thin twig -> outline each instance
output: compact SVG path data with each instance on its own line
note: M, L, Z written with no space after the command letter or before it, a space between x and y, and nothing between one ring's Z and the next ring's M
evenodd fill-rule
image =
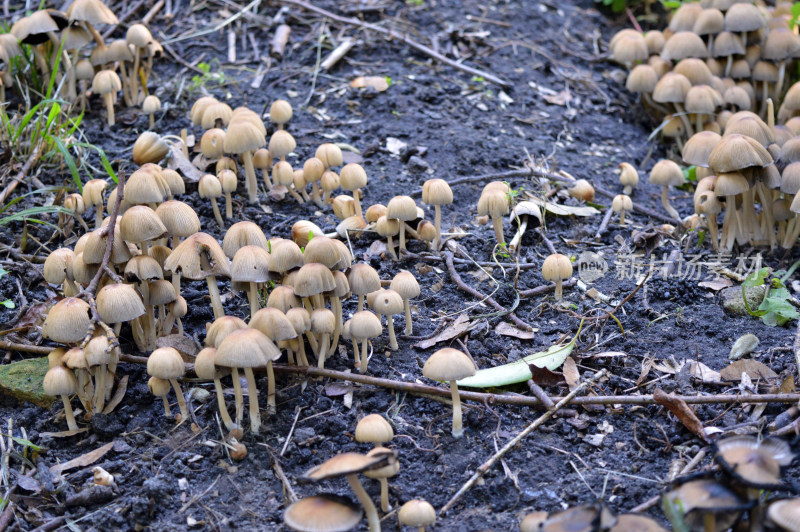
M553 282L549 284L542 285L529 290L519 291L520 298L528 298L543 295L554 291L556 286ZM575 286L577 283L577 279L571 278L562 282L562 288L569 288Z
M590 380L583 382L562 399L529 425L515 437L510 440L498 451L481 465L470 478L439 511L440 515L446 513L460 498L465 493L496 463L503 458L503 456L516 446L527 436L552 417L554 413L569 403L576 395L584 390L587 386L596 382L606 374L606 370L604 369L594 375Z
M3 204L9 196L24 179L39 159L40 157L40 147L36 145L24 165L13 179L13 180L0 194L0 204Z
M449 274L458 287L463 291L487 303L497 311L496 317L500 317L507 314L517 327L523 330L532 331L532 327L521 320L512 312L506 309L491 297L483 294L477 290L467 285L456 271L454 266L452 253L448 251L443 251L442 255L446 263Z
M384 35L393 40L397 40L434 59L451 67L477 77L481 77L486 81L507 88L511 85L508 82L488 72L474 68L444 56L432 49L392 29L387 28L364 22L358 19L340 16L301 0L277 0L281 3L293 6L316 13L331 20L344 24L353 26L363 30L367 30Z
M121 25L137 12L144 4L146 4L147 0L139 0L132 5L129 9L118 18L118 22L107 29L102 35L103 39L109 38L114 31Z
M12 342L0 341L0 349L16 352L20 352L37 354L46 355L50 353L54 348L47 347L14 343Z

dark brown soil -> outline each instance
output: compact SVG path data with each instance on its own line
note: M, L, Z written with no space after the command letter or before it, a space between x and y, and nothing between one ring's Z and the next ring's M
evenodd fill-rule
M259 89L249 87L257 63L249 44L239 46L239 64L227 65L223 32L169 45L184 61L177 64L169 54L158 64L151 89L166 106L154 129L165 135L190 127L187 110L202 90L191 88L194 73L182 64L200 61L225 74L224 86L209 82L203 89L233 105L262 111L276 98L288 99L296 110L289 129L297 141L297 165L323 141L344 142L360 150L369 179L364 204L385 203L394 195L413 192L430 176L454 179L521 168L527 159L618 192L616 166L626 160L640 168L643 182L632 198L641 206L661 213L657 188L646 184L646 172L666 151L648 138L652 127L640 106L619 81L622 73L596 53L621 24L585 0L560 3L517 1L488 2L427 0L419 7L393 0L384 11L364 14L364 19L413 29L410 35L510 81L507 91L436 63L405 46L347 28L346 32L362 40L333 71L319 74L312 90L321 20L291 8L287 16L293 32L285 59L274 60ZM164 417L161 404L148 393L144 368L124 364L120 373L130 375L127 396L112 415L94 417L89 434L47 441L39 433L65 430L57 405L48 411L6 399L0 417L26 429L30 440L46 448L45 466L71 459L113 440L116 446L97 464L116 475L118 490L86 507L64 505L71 495L92 484L89 467L67 475L59 493L34 495L20 489L15 527L30 529L63 515L81 529L124 530L147 528L163 530L214 529L280 529L287 495L272 463L276 458L299 497L321 492L350 493L344 480L305 485L302 473L339 452L370 450L353 440L356 422L367 413L381 413L391 421L398 436L389 445L399 454L400 472L391 482L392 504L422 497L439 509L483 461L539 415L537 410L499 405L467 404L464 438L451 438L449 408L428 398L333 381L278 378L278 414L266 419L262 433L243 437L249 453L244 462L230 462L220 446L215 401L193 402L199 434ZM524 513L604 499L614 511L623 512L659 493L673 460L693 457L703 444L663 408L651 406L581 410L543 425L439 520L440 530L514 530ZM794 325L769 329L756 318L726 316L716 293L698 286L698 280L654 275L647 281L648 313L641 290L610 318L587 321L573 354L583 378L605 367L610 376L594 391L599 394L652 393L655 383L635 388L645 359L698 359L716 371L726 366L732 341L749 331L761 339L755 356L781 375L796 373L791 349ZM498 335L493 329L503 318L489 316L462 340L479 367L491 367L546 348L578 330L579 315L595 318L613 309L574 289L567 289L568 308L555 307L552 297L519 300L515 315L538 330L533 341ZM414 335L432 335L444 317L489 315L493 311L457 289L443 264L409 259L396 263L368 254L372 235L352 242L358 260L367 260L387 280L402 268L415 272L421 285ZM598 244L592 240L602 217L546 217L546 235L560 252L576 256L587 249L605 255L610 271L593 286L613 300L622 300L636 288L634 279L614 265L614 256L631 245L631 230L663 223L634 213L628 226L613 224ZM491 226L474 223L481 182L454 186L456 203L444 211L444 227L457 226L469 234L458 241L475 261L492 261L494 239ZM148 123L133 111L119 111L117 127L107 128L97 100L83 123L87 139L103 147L116 167L131 172L130 145ZM258 223L268 236L287 236L294 221L305 217L332 232L338 220L307 205L261 199L266 209L248 204L239 194L232 222L248 219ZM369 374L394 380L424 382L421 366L434 349L422 350L401 338L399 351L389 354L387 338L376 340ZM31 265L8 256L0 265L12 273L0 279L0 295L23 305L16 283L30 306L54 295ZM494 281L481 276L476 265L455 265L466 283L489 295L508 309L516 303L513 272L493 268ZM203 283L187 283L184 295L190 306L186 332L201 343L212 314ZM188 18L182 10L169 24L157 16L154 34L160 38L182 34L191 23L206 28L222 2L208 4ZM697 407L698 418L724 431L747 423L749 411L724 405ZM680 374L657 381L664 390L692 394L736 393L736 385L711 387ZM540 264L549 253L542 239L530 230L523 239L519 262ZM350 89L348 83L358 75L382 75L393 79L387 92ZM196 206L206 231L222 239L209 205L189 193L180 199ZM545 284L538 268L521 270L517 286L521 291ZM61 246L51 227L29 224L28 230L51 249ZM226 312L245 318L248 308L242 293L226 297ZM38 177L47 184L70 183L69 173L45 168ZM652 256L659 261L687 242L664 238ZM327 363L331 369L353 370L350 346ZM531 178L509 179L512 188L542 192L547 185ZM763 251L766 265L785 269L797 258ZM675 191L673 202L684 216L691 213L691 191ZM23 227L19 223L0 228L0 241L13 246ZM261 54L266 55L272 30L251 26ZM410 148L396 156L386 149L388 137L402 140ZM0 309L0 321L13 328L19 310ZM279 6L265 1L258 14L271 19ZM772 405L752 430L786 408ZM551 104L544 97L565 91L566 105ZM711 260L709 246L696 247L696 237L688 249ZM566 393L566 385L546 388L552 396ZM376 498L379 484L366 480L367 491ZM394 513L383 521L388 530L397 526ZM324 1L318 5L337 11L340 3ZM133 354L131 339L122 338L124 351ZM597 446L586 437L607 433ZM188 380L185 388L214 388ZM344 406L344 392L352 393L352 406ZM409 247L417 254L425 249L415 241ZM646 382L664 375L652 369ZM621 356L597 357L602 352L620 352ZM528 394L522 385L507 391ZM505 222L507 239L515 225ZM665 522L657 507L651 514ZM326 28L338 36L339 25ZM795 465L786 478L799 474Z

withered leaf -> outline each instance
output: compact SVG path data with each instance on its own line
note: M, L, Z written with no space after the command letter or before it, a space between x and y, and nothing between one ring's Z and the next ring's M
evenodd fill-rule
M536 331L524 331L506 322L500 322L495 328L495 333L499 335L513 337L525 340L533 339Z
M441 342L451 340L460 336L473 328L474 323L470 322L466 314L465 313L460 315L446 328L434 337L419 342L414 346L423 349L427 349Z
M198 182L205 173L192 164L182 150L178 142L170 146L170 156L168 160L167 167L173 170L179 170L185 179L190 182Z
M184 335L174 334L163 336L158 338L156 343L159 348L168 347L172 347L181 353L184 357L184 361L191 362L191 358L186 357L193 357L197 354L198 350L193 340Z
M111 450L115 443L112 441L94 450L66 462L54 465L50 467L50 471L53 476L59 476L62 472L81 467L85 467L94 463L100 459Z
M129 376L125 374L120 380L115 391L115 393L103 410L103 414L107 415L113 412L116 407L117 407L124 397L127 389L128 378Z
M758 361L751 359L740 359L721 370L720 374L723 379L729 381L740 381L742 377L742 373L746 373L752 380L769 380L777 379L778 375L774 371L764 364Z
M564 376L562 373L554 372L544 367L541 368L533 364L528 364L530 371L532 375L532 379L537 385L547 387L552 386L556 386L565 382Z
M564 378L571 392L579 385L580 377L580 373L574 360L569 355L565 360L562 367Z
M654 400L659 404L666 407L688 430L704 441L708 441L704 428L703 424L685 401L665 392L659 388L656 388L653 394Z

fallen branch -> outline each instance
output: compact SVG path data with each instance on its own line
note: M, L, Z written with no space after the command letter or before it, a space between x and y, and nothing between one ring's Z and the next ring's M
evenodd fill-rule
M515 437L510 440L498 451L481 465L470 478L439 511L440 514L444 514L455 505L462 495L468 491L484 474L507 454L510 450L516 446L527 436L548 420L560 409L569 403L576 395L584 390L588 386L596 382L606 374L606 370L604 369L597 373L589 380L583 382L562 399L529 425Z
M454 257L453 259L454 263L461 264L476 264L482 267L490 268L494 268L499 266L505 268L512 268L516 269L517 267L521 270L532 269L537 269L541 267L541 265L536 263L528 263L492 262L475 261ZM416 254L406 250L403 253L403 257L426 262L441 262L445 260L440 256L425 254Z
M24 165L13 179L11 183L0 193L0 204L3 204L9 196L24 179L28 174L33 166L40 159L40 149L38 145L34 147L34 148Z
M0 349L8 351L46 355L50 353L54 348L16 343L3 341L0 341Z
M518 292L521 298L527 298L544 295L555 290L555 283L542 285L528 290ZM577 283L577 279L571 278L562 282L562 288L567 288L574 287Z
M454 266L452 253L448 251L443 251L442 255L445 261L450 276L456 284L458 288L474 297L486 302L497 311L496 317L507 315L518 328L527 331L533 331L532 327L521 320L511 311L506 309L490 296L485 295L464 283L460 276L456 271Z
M444 56L432 49L392 29L387 28L364 22L358 19L340 16L301 0L277 0L281 3L294 6L317 14L337 22L381 34L393 40L397 40L418 51L432 58L453 68L477 77L481 77L485 80L505 88L511 87L508 82L490 73L469 66Z

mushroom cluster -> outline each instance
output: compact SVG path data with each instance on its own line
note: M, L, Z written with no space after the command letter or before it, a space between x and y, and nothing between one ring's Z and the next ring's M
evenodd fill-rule
M792 29L792 3L780 2L773 6L751 2L732 2L724 0L704 0L682 4L675 12L664 32L655 30L642 33L633 29L620 30L609 43L612 58L629 70L626 86L630 91L641 94L645 108L664 121L662 133L665 137L674 138L679 146L695 133L706 130L720 133L730 115L738 111L755 111L766 119L769 98L778 101L783 95L786 81L800 49L800 38ZM792 98L787 93L784 108L788 118L794 110Z
M53 68L57 65L56 78L62 88L61 98L78 102L82 111L87 105L87 93L90 82L93 93L102 97L106 105L108 125L114 125L114 101L121 90L126 107L143 105L143 112L150 114L151 128L153 124L153 114L161 107L158 98L149 94L147 84L153 68L153 60L163 54L162 47L144 24L131 24L124 38L107 43L95 27L119 23L116 15L100 0L75 0L65 13L54 9L41 9L14 22L8 34L0 35L0 58L7 66L12 64L12 58L22 58L24 54L21 45L29 45L41 78L48 82ZM13 75L8 71L3 71L3 78ZM2 87L13 85L4 81Z

